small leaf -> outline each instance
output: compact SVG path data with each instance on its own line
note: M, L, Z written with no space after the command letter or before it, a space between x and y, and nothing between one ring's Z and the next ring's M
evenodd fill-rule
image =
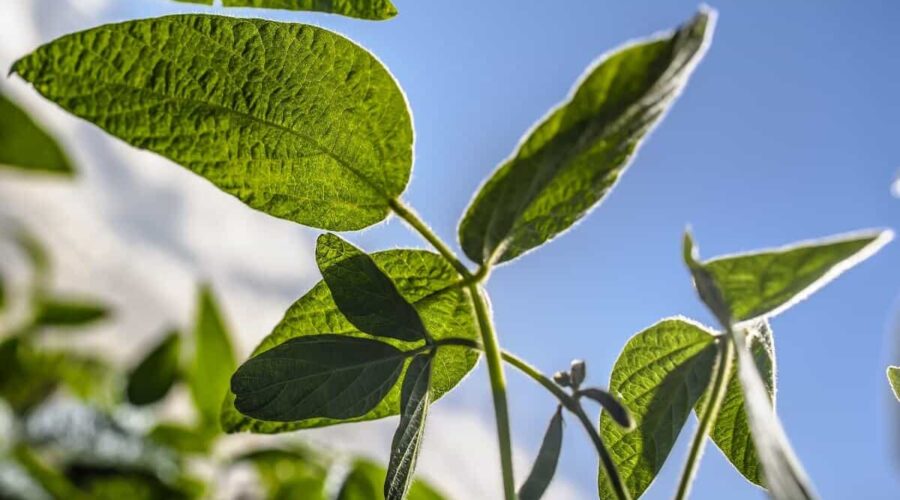
M356 460L339 491L337 500L369 500L381 498L383 494L382 490L386 475L385 469L379 465L367 460ZM445 497L424 481L415 480L405 500L443 500Z
M275 9L317 11L342 15L350 17L371 20L383 20L391 18L397 14L397 10L390 0L331 0L327 1L317 0L223 0L223 7L251 7Z
M570 371L571 379L571 383L573 387L577 389L584 381L586 377L586 366L584 360L574 360L571 364Z
M634 426L634 422L626 408L614 397L608 392L598 388L587 388L579 391L579 394L595 401L601 405L605 412L620 426L626 429L632 429Z
M147 405L163 399L175 382L178 376L180 353L180 334L176 331L172 331L152 350L138 363L128 376L127 395L129 402L135 405Z
M26 112L0 93L0 166L6 166L31 171L69 175L73 174L73 170L66 156L56 141L34 121Z
M433 357L429 355L419 355L412 359L407 369L402 389L400 422L392 441L390 460L384 485L384 496L386 500L402 500L408 492L413 482L413 477L420 448L423 438L428 410L431 403L431 393L430 389Z
M713 441L735 468L749 481L764 488L763 472L753 442L747 418L743 393L735 365L731 375L726 392L711 434ZM762 376L770 403L774 406L776 390L776 368L773 336L767 322L751 330L748 340L757 368ZM702 414L707 395L702 398L695 406L695 411L698 417Z
M900 367L896 366L889 366L886 371L887 378L894 394L897 400L900 401Z
M154 427L149 433L147 437L153 442L181 453L188 454L204 454L209 451L216 435L205 428L197 428L171 423L161 423Z
M13 449L11 454L19 465L27 472L29 478L33 479L51 498L81 499L80 492L69 481L65 476L47 464L29 448L24 445L17 445Z
M630 163L645 136L661 119L682 90L709 43L713 32L714 13L704 10L674 32L625 46L612 52L590 68L566 102L554 110L528 134L511 157L505 161L482 187L467 210L459 228L460 241L467 256L477 263L497 263L510 260L544 243L566 230L584 216L608 194Z
M662 467L692 409L709 384L717 352L715 338L712 332L690 321L676 318L664 320L638 333L628 341L613 368L609 388L630 411L636 425L633 430L627 431L614 422L608 412L602 412L600 420L600 434L628 490L636 499L646 490ZM600 498L607 499L616 497L602 468L598 477Z
M886 231L866 231L800 243L772 250L761 250L712 259L701 263L694 261L694 278L701 296L724 324L729 322L722 316L727 312L734 323L775 316L813 293L848 269L868 258L879 250L893 238L893 232ZM702 268L719 290L722 304L716 306L708 291L705 298L696 271ZM685 252L696 252L689 249L690 241L686 239Z
M237 366L228 330L211 288L205 285L199 292L196 319L193 332L194 344L193 361L189 376L189 385L194 403L204 424L219 429L218 416L223 395L227 394L231 377Z
M82 299L72 299L56 297L40 298L34 324L39 327L69 328L85 326L108 317L109 311L106 307L100 304Z
M323 234L318 238L316 250L316 260L325 281L337 306L350 322L361 331L376 336L408 341L423 340L428 337L421 319L414 307L401 296L393 282L375 263L371 257L334 234Z
M471 300L464 286L460 288L458 272L438 254L420 250L391 250L371 254L372 259L391 279L404 299L416 308L427 330L435 340L454 337L476 341L480 338ZM294 338L314 337L320 335L339 335L357 338L373 339L370 335L363 333L350 323L337 307L325 282L321 281L289 308L282 320L254 351L256 355ZM223 403L221 418L223 428L228 432L247 431L263 433L276 433L356 421L372 420L398 414L401 410L401 384L396 384L379 404L369 412L357 418L346 420L317 418L287 423L256 420L241 414L234 407L234 395L229 395ZM432 399L436 400L454 387L473 369L479 358L479 352L464 347L442 346L435 355L432 377ZM384 337L381 341L401 350L415 349L422 346L424 342L410 343Z
M253 357L242 365L232 377L231 388L236 397L234 406L243 414L261 420L289 422L313 418L347 419L361 416L377 406L394 385L402 372L404 363L409 354L378 341L334 335L320 335L293 339Z
M554 414L546 431L536 460L526 480L518 492L518 500L539 500L544 494L551 482L558 464L562 442L563 426L562 407L560 406Z
M219 188L269 215L328 230L356 230L382 221L390 212L390 201L398 197L406 187L412 167L413 127L405 97L387 69L369 52L341 36L318 27L261 20L201 15L177 15L105 25L65 36L46 44L14 64L12 71L34 85L37 91L63 108L136 147L155 152L206 178Z

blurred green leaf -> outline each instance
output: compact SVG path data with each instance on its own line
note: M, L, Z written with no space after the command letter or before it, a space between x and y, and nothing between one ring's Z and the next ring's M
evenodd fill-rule
M413 306L405 300L389 277L378 267L370 256L334 234L323 234L318 239L316 249L316 258L318 266L337 306L350 322L362 332L381 337L387 337L413 342L426 339L427 333L419 315Z
M340 489L337 500L369 500L383 498L383 486L386 476L386 470L376 463L366 460L356 460L353 464L351 470ZM443 500L445 497L422 480L415 480L412 485L406 498L408 500Z
M404 95L387 69L367 51L340 35L314 26L204 15L176 15L101 26L55 39L15 63L12 71L34 85L37 91L60 106L134 146L153 151L185 167L252 207L268 214L310 226L337 231L360 229L382 221L390 212L390 202L404 191L412 169L413 143L412 122Z
M106 467L84 466L77 465L69 468L66 472L67 477L83 491L85 498L100 500L187 500L201 498L204 488L201 483L186 478L178 480L173 484L168 484L153 474L147 472L121 467Z
M135 405L145 405L154 403L164 398L179 376L180 347L181 343L179 331L171 331L132 369L128 376L127 395L129 402Z
M22 109L0 93L0 166L4 166L31 171L70 175L74 172L70 163L57 142Z
M219 428L218 419L222 398L228 391L231 377L237 367L229 332L211 288L205 285L199 292L193 335L194 340L193 363L190 370L189 383L192 397L203 425Z
M308 450L302 449L265 449L252 452L238 458L237 462L247 461L253 464L257 471L265 491L265 500L326 500L327 496L325 489L328 470L326 466Z
M432 354L418 355L410 361L402 386L400 422L392 440L391 454L383 490L386 500L402 500L408 492L412 484L418 457L424 434L426 421L431 399Z
M563 430L562 408L560 405L555 413L546 431L536 460L526 480L518 492L518 500L538 500L542 497L549 486L556 471L561 450Z
M439 255L422 250L391 250L372 254L373 260L391 279L402 296L416 308L426 328L434 339L457 337L478 340L479 336L470 299L465 289L460 286L457 271ZM361 332L348 321L335 304L327 285L322 280L290 307L282 320L253 352L257 355L291 339L327 334L371 339L372 337ZM461 347L442 346L435 356L432 380L432 397L436 400L456 385L474 366L480 357L476 351ZM342 423L347 421L321 418L288 423L266 422L243 416L234 407L234 396L229 394L222 407L222 426L228 432L244 431L275 433ZM401 384L395 384L384 399L368 413L351 421L370 420L398 414L400 410ZM382 341L399 349L408 350L422 346L424 342L410 343L387 338Z
M166 423L162 423L155 426L148 434L148 439L160 445L184 454L204 454L209 451L216 437L216 433L212 432L208 427L192 427L178 424Z
M41 297L37 305L37 310L34 322L37 327L69 328L82 327L107 318L109 314L108 308L98 303L84 299L53 297Z
M672 33L627 45L610 53L590 68L566 102L555 109L530 131L512 156L502 164L476 195L460 224L459 236L465 254L478 264L508 261L550 240L573 225L608 194L630 163L645 136L663 116L683 89L712 36L714 13L704 10Z
M900 367L896 366L889 366L886 371L887 378L894 394L897 400L900 401Z
M624 483L635 499L640 497L661 469L693 407L705 391L711 377L717 351L714 333L688 320L673 318L663 320L633 336L624 347L613 368L609 388L628 409L636 424L633 430L622 429L605 410L600 417L600 435L606 445ZM617 498L609 481L601 467L598 478L600 498L606 499Z
M81 492L62 474L46 463L30 449L22 444L14 448L13 455L17 463L22 467L29 477L33 480L49 495L54 498L65 499L86 499L85 495Z

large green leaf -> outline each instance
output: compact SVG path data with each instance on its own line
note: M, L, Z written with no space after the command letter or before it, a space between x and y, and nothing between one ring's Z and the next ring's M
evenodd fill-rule
M716 286L724 303L718 308L726 308L732 322L742 322L757 318L774 316L810 295L845 271L871 256L893 238L893 232L888 231L867 231L804 242L776 249L753 251L736 255L717 258L695 264L702 267ZM686 259L695 254L688 237L686 241Z
M746 412L743 392L735 365L730 378L711 436L717 446L731 463L746 479L759 486L764 487L763 472L754 447ZM752 330L748 340L757 367L762 377L769 399L774 407L776 392L776 367L773 337L767 323ZM708 393L695 405L695 411L699 419Z
M194 347L193 361L189 375L189 384L193 400L204 425L218 428L217 422L223 395L227 394L231 377L237 366L228 330L211 289L205 286L199 292L196 316L193 335L194 339Z
M458 286L458 274L440 255L420 250L390 250L372 254L373 260L393 281L401 295L415 307L433 338L461 337L475 340L479 338L470 298L465 288ZM373 338L354 327L338 309L326 284L321 281L289 308L282 320L253 352L257 355L291 339L324 334L336 334L360 338ZM432 378L432 395L435 400L454 387L476 364L479 354L467 348L442 345L435 356ZM312 419L289 423L264 422L241 415L234 407L234 396L229 394L222 406L222 426L227 432L248 431L267 433L275 433L347 422L333 419ZM351 421L371 420L400 413L401 384L396 384L384 399L372 411ZM421 346L424 342L410 343L388 338L381 340L403 350L408 350Z
M107 25L59 38L18 61L12 70L34 85L39 92L62 107L135 146L161 154L200 175L252 207L278 217L333 231L359 229L382 221L389 212L389 202L404 191L412 166L413 130L405 97L388 71L370 53L345 38L318 27L261 20L199 15L180 15Z
M539 500L549 486L555 473L558 463L561 450L563 430L562 408L560 405L555 413L546 431L537 457L529 474L518 493L519 500Z
M895 397L900 402L900 367L896 366L889 366L886 371L886 375Z
M392 18L397 14L397 10L390 0L223 0L223 6L228 7L252 7L276 9L317 11L343 15L356 18L374 20L382 20Z
M600 419L600 435L607 446L625 485L635 498L639 497L651 483L663 465L692 409L709 384L717 353L716 341L712 332L692 322L676 318L664 320L640 332L630 339L614 365L609 388L630 411L636 425L633 430L622 429L604 410ZM602 468L598 477L600 498L615 498L615 494Z
M93 301L79 298L41 297L38 303L34 322L37 327L72 328L85 326L106 318L109 314L109 310L103 305Z
M393 338L413 342L428 338L425 328L415 308L401 296L393 282L375 263L370 256L334 234L323 234L317 239L316 260L319 268L337 306L352 324L363 332L376 336Z
M355 461L338 494L337 500L369 500L382 498L382 490L386 475L385 469L379 465L370 461L361 459ZM408 500L443 500L444 496L439 493L426 483L420 480L415 480L412 485L406 498Z
M384 496L386 500L402 500L407 494L412 484L419 452L423 438L428 410L431 403L431 381L433 356L425 354L413 358L407 369L401 392L401 412L399 424L392 441L391 454L384 485Z
M55 140L36 123L32 119L27 113L0 93L0 166L7 166L26 170L46 172L60 174L72 174L73 170L67 158Z
M314 418L347 419L363 416L377 406L394 385L402 372L405 361L411 355L380 341L337 335L319 335L295 338L253 357L242 365L232 377L231 390L235 397L235 406L242 414L261 420L280 422L290 422Z
M553 111L529 133L512 156L504 162L481 189L469 207L459 227L461 244L467 256L478 263L507 261L542 244L570 227L601 201L629 165L642 140L669 108L683 88L711 38L714 13L702 11L673 33L628 45L611 53L589 69L567 101Z
M147 405L161 400L174 384L178 376L181 347L180 334L176 331L171 331L129 372L126 392L129 402L135 405Z

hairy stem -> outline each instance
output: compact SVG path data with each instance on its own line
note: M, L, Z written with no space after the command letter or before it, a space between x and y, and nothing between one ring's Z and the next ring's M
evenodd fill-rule
M687 498L701 458L707 436L715 424L728 386L734 354L734 343L730 335L721 335L719 339L719 353L714 378L708 400L704 408L695 434L691 446L679 484L676 496L676 500L681 500Z
M389 204L394 213L408 224L415 230L447 260L465 280L473 280L474 277L467 267L458 259L454 253L418 216L412 209L399 200L391 200Z

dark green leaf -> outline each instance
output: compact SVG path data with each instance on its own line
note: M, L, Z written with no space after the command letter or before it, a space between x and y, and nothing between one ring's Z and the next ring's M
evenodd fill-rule
M35 325L39 327L81 327L109 317L109 311L106 307L98 303L82 299L71 299L56 297L46 297L39 300L35 321Z
M235 396L235 407L242 413L255 419L280 422L290 422L313 418L348 419L362 416L376 407L395 384L401 373L408 354L380 341L336 335L320 335L295 338L251 358L238 369L231 380L231 389Z
M189 380L192 398L204 424L219 429L218 418L222 397L227 394L231 377L237 366L228 330L211 288L205 285L199 292L195 326L193 334L194 340L194 355Z
M49 135L23 111L0 92L0 166L5 166L32 171L71 175L73 170L67 158L55 140Z
M372 20L382 20L392 18L397 14L397 10L390 0L223 0L223 6L228 7L252 7L276 9L317 11L343 15L356 18Z
M752 439L746 413L743 393L735 366L731 375L726 392L711 434L713 441L731 463L746 479L759 486L764 487L763 472ZM774 407L776 390L776 368L774 346L774 341L767 323L755 328L748 338L757 368L762 376L769 400ZM695 411L698 417L702 414L707 394L695 405Z
M350 322L361 331L375 336L392 338L412 342L427 339L427 334L419 314L411 304L405 300L389 277L375 264L371 257L334 234L323 234L318 238L316 250L316 261L326 283L337 306Z
M179 331L172 331L132 370L128 377L127 393L128 401L135 405L144 405L153 403L163 399L175 382L178 376L181 344Z
M894 394L897 400L900 401L900 367L896 366L889 366L886 371L887 378Z
M318 27L261 20L199 15L179 15L107 25L58 38L15 63L12 70L34 85L39 92L67 110L135 146L158 153L195 172L256 209L281 218L333 231L359 229L382 221L390 211L389 202L403 193L412 167L413 130L405 97L388 71L370 53L345 38Z
M505 161L481 189L467 210L459 229L461 244L467 256L480 264L508 261L544 243L569 228L605 197L628 166L644 137L663 116L682 90L711 38L714 14L704 10L673 33L628 45L611 53L589 69L567 101L553 111L527 135L513 155Z
M546 431L536 460L526 480L518 492L518 500L539 500L544 494L551 482L558 464L562 442L563 426L562 407L558 407Z
M587 388L579 391L580 394L599 403L607 414L620 426L626 429L630 429L634 427L634 422L626 408L613 396L607 391L596 388Z
M610 390L630 411L636 425L632 431L625 430L612 420L608 412L603 412L600 419L600 434L607 446L624 483L634 498L638 498L651 483L663 465L692 409L709 384L716 356L717 349L713 333L695 323L675 318L664 320L640 332L630 339L614 365L609 386ZM600 497L604 499L616 497L602 468L598 477Z
M423 438L428 410L431 403L431 380L433 356L427 354L417 356L410 361L402 387L400 423L392 441L391 455L384 485L384 496L386 500L402 500L408 492L413 482L413 477L420 448Z
M356 460L351 470L340 489L337 500L369 500L382 498L382 490L386 475L385 469L379 465L366 460ZM420 480L416 480L410 489L406 500L443 500L444 496L439 493L426 483Z
M440 255L420 250L392 250L372 254L373 260L393 281L401 295L415 307L427 329L434 339L457 337L478 340L479 336L470 298L464 287L458 287L458 273ZM274 330L255 350L253 354L259 354L291 339L327 334L336 334L360 338L372 338L352 325L336 306L326 283L320 282L291 306ZM456 385L476 365L479 355L476 351L462 347L442 346L435 356L432 378L432 397L436 400ZM223 404L222 425L227 432L245 431L275 433L347 422L333 419L312 419L289 423L264 422L243 416L235 409L233 396L229 396ZM396 384L384 399L371 412L350 421L372 420L400 413L401 384ZM411 343L385 338L384 342L403 350L420 347L424 342Z
M800 243L772 250L761 250L717 258L699 263L694 261L695 281L703 299L704 294L696 273L697 265L704 270L720 292L722 304L717 306L710 299L708 291L704 300L714 311L724 309L730 316L732 322L741 322L758 318L774 316L808 296L848 269L870 257L893 238L893 232L887 231L868 231ZM688 237L685 242L686 258L695 251Z

